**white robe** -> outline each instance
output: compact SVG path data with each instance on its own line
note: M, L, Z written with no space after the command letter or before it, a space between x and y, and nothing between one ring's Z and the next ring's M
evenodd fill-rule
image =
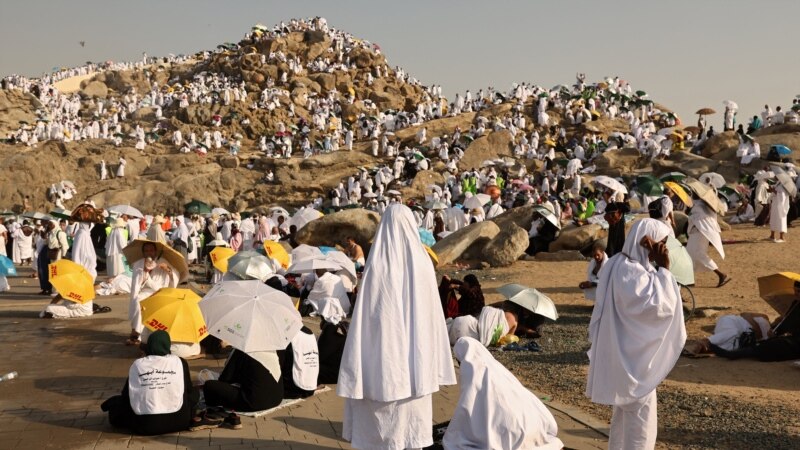
M438 288L432 262L422 246L411 209L395 203L387 208L379 225L365 269L362 286L355 306L339 374L337 394L346 399L342 436L356 448L397 449L432 446L432 395L442 385L454 384L456 380L450 353L447 331L440 301L429 301L438 297Z
M122 250L127 245L123 232L123 228L113 227L108 237L106 243L106 257L107 275L110 277L114 277L125 271Z
M665 379L677 361L686 339L680 292L674 276L666 269L655 269L648 260L648 252L639 244L645 235L657 242L669 236L669 228L661 222L653 219L644 219L634 224L626 239L622 252L609 259L600 272L596 301L589 327L590 348L586 395L594 402L614 406L611 428L612 441L608 448L653 448L657 430L655 396L656 387Z
M93 302L89 301L82 304L64 299L61 304L47 305L42 314L45 313L49 313L53 315L53 318L59 319L60 318L72 318L87 317L93 315Z
M90 232L93 226L88 223L79 223L78 228L73 240L72 249L72 260L82 266L92 275L95 280L97 276L96 264L97 266L97 256L91 239Z
M739 348L739 336L743 333L753 331L749 322L739 315L723 315L717 320L714 330L714 334L708 337L709 342L726 350L731 351L735 350ZM762 317L755 317L754 319L759 326L762 336L766 336L770 328L770 324Z
M714 247L724 260L725 255L721 240L719 223L717 222L716 213L708 206L704 202L696 200L689 219L688 234L688 240L686 248L692 259L694 266L696 272L711 271L716 270L718 267L708 254L708 247L709 243Z
M131 323L131 328L141 334L144 328L143 319L140 306L140 302L152 295L160 289L165 287L176 288L179 282L179 272L165 259L159 258L154 261L158 266L162 263L169 265L172 270L170 274L158 267L147 273L144 270L144 259L137 261L132 268L133 271L129 304L129 319Z
M563 444L557 436L557 424L554 417L546 407L533 393L523 386L517 378L501 364L476 339L465 337L457 341L454 352L460 363L460 394L457 406L443 439L443 447L450 449L502 449L506 450L563 449Z
M769 211L770 217L769 223L771 232L782 233L787 233L787 220L790 203L788 194L781 184L776 184L774 193L772 197Z
M599 271L597 276L593 273L597 265L597 261L592 258L588 265L587 270L586 280L590 282L597 283L599 282ZM596 287L591 287L583 290L585 298L588 300L594 301L596 297ZM600 261L601 266L607 262L608 258L607 254L603 252L601 263Z

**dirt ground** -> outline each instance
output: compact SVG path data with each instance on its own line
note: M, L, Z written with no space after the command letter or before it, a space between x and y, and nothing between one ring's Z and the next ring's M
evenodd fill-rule
M692 359L681 357L666 381L659 388L659 446L665 448L797 448L800 443L800 393L800 368L789 362L764 363L751 360L730 361L720 358ZM526 384L563 402L580 408L601 419L610 420L610 408L590 403L583 393L588 362L585 352L589 347L586 337L593 304L585 299L576 285L584 279L588 262L551 262L521 261L508 268L472 272L479 276L488 304L503 299L492 289L511 282L535 287L550 296L559 307L560 319L547 327L545 336L538 341L544 350L540 353L495 353L496 357L505 364ZM732 281L722 288L716 288L717 279L713 273L698 273L693 291L698 308L720 308L708 313L713 317L694 317L686 323L689 340L711 335L717 316L724 314L736 314L747 311L765 313L773 320L778 314L758 296L757 277L783 271L798 271L799 240L790 228L786 243L780 244L765 240L770 231L750 225L736 225L731 231L723 232L726 256L724 261L710 248L711 254L722 271L732 276ZM443 271L455 277L464 277L465 272Z

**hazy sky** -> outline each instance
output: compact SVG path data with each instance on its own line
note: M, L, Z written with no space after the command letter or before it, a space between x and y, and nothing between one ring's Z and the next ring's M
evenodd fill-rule
M721 111L723 100L730 99L740 103L740 121L760 111L765 103L787 106L800 90L798 84L797 19L800 15L800 0L740 0L509 1L399 1L362 1L334 0L306 1L104 0L0 0L0 74L38 75L56 66L76 66L88 61L140 59L143 50L152 56L212 49L224 41L237 41L257 22L270 26L293 17L325 16L330 25L379 44L392 65L400 65L424 84L440 83L450 99L456 92L490 86L505 90L515 81L528 81L547 87L572 83L576 72L585 72L591 82L609 75L618 75L630 81L636 89L646 90L652 99L676 110L686 122L695 122L694 110L707 105ZM720 113L709 120L713 123L722 122Z

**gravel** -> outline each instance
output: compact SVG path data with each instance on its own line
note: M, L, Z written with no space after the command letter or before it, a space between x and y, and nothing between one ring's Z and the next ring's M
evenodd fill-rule
M720 448L763 449L800 449L800 405L790 408L770 406L724 395L695 394L684 389L663 385L658 388L659 447L668 448L715 449ZM591 306L559 306L559 321L548 325L542 337L536 341L543 347L541 352L511 352L493 351L494 356L519 378L522 383L539 393L564 403L575 406L596 417L608 421L611 415L611 407L591 403L584 395L588 357L587 331L591 313Z

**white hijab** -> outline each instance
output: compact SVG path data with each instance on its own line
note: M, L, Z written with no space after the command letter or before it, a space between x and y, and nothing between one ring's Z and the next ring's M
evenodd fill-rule
M557 424L553 416L541 401L527 389L475 339L463 337L456 343L454 352L460 363L460 397L452 419L443 438L443 447L450 449L562 449L564 444L557 438Z
M92 228L92 224L88 223L78 223L78 230L75 234L72 246L72 257L73 261L81 265L91 274L93 278L97 278L96 264L97 266L97 256L91 239L90 232Z
M415 221L410 209L399 203L387 208L382 218L366 263L362 285L356 302L342 359L337 388L337 395L347 398L389 402L425 396L438 391L440 385L452 385L456 382L444 316L438 294L438 288L432 263L421 243Z
M676 362L686 339L681 300L678 286L673 275L668 270L661 268L657 270L650 264L648 252L640 243L646 235L658 242L669 236L669 227L656 219L643 219L633 225L621 252L608 260L600 270L595 303L589 329L590 349L588 353L590 361L586 394L595 403L611 405L626 405L648 395L668 374Z

